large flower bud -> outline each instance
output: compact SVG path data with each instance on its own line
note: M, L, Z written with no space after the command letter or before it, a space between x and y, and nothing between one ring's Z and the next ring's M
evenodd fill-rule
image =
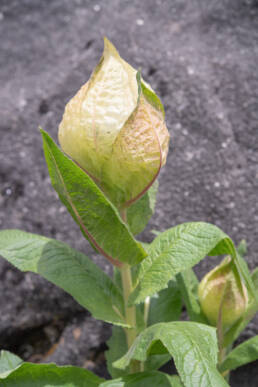
M248 293L246 288L242 281L236 266L230 257L227 257L221 264L217 266L207 274L203 278L199 286L199 300L203 311L211 325L217 326L219 315L221 312L221 318L223 331L231 326L245 313L248 303Z
M120 207L129 205L145 193L155 180L161 168L165 163L168 150L169 136L164 120L164 109L159 99L148 85L141 79L140 74L121 58L113 45L105 37L103 56L94 71L90 79L67 104L59 130L59 141L63 150L89 174L116 206Z

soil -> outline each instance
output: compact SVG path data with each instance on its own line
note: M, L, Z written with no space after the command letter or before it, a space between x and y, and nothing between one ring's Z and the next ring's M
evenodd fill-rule
M114 43L124 58L136 68L141 68L143 77L148 81L160 96L165 105L167 125L171 134L171 147L167 163L160 176L160 187L156 212L145 232L140 236L144 242L153 239L152 229L162 230L183 222L201 220L216 224L232 237L236 243L245 238L248 245L247 261L251 270L258 264L258 198L258 0L193 0L92 1L86 0L54 0L46 2L38 0L0 0L0 6L0 186L0 227L22 229L62 240L91 256L108 273L112 272L109 264L95 253L84 239L52 189L43 156L39 124L57 140L57 130L66 103L89 77L102 53L104 35ZM110 326L94 320L71 297L41 278L31 273L22 274L0 259L0 347L11 350L31 361L55 361L59 364L73 364L87 367L102 375L107 375L103 354L106 339L110 334ZM231 386L254 387L258 377L257 362L241 368L232 375ZM199 278L215 264L216 260L205 259L197 268ZM240 341L258 333L257 317L241 336Z

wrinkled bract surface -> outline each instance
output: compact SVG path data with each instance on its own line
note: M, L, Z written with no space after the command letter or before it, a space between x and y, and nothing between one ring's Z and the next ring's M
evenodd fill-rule
M248 296L246 288L242 281L237 269L228 256L219 266L217 266L204 277L199 286L199 297L202 309L211 324L217 326L219 315L221 309L223 327L227 328L233 325L245 312L248 304Z
M134 69L121 58L112 44L106 38L103 55L98 65L94 71L90 79L67 104L63 118L59 128L59 141L63 150L85 170L97 183L117 206L129 205L140 197L153 183L166 159L168 149L169 135L164 120L163 110L158 107L162 106L158 98L147 84L142 82Z

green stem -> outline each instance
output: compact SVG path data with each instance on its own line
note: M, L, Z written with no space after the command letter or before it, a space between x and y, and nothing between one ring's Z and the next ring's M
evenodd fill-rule
M150 297L148 297L150 296L146 297L144 304L144 318L145 328L147 328L148 324L149 309L150 307Z
M136 306L128 306L128 300L131 293L133 289L132 283L131 270L130 266L128 264L124 263L120 269L122 282L123 286L123 294L125 309L125 318L126 322L131 328L125 328L125 332L127 340L127 345L129 349L133 343L137 335ZM130 365L130 369L131 373L135 373L140 371L142 369L141 365L139 361L133 360ZM126 208L120 212L120 213L123 220L126 224Z
M123 286L123 293L125 308L125 319L127 324L130 325L130 328L125 328L125 332L127 340L127 345L129 349L133 343L137 335L136 318L136 310L135 306L128 307L128 302L129 296L132 290L132 286L131 271L129 264L124 264L121 269L121 274ZM143 369L139 361L133 360L130 364L130 372L133 373L139 372Z
M136 337L136 313L135 306L129 307L127 305L130 293L131 293L132 289L131 270L129 265L128 264L124 264L122 268L119 270L121 270L121 274L123 286L123 294L125 306L125 316L126 322L133 328L130 328L126 329L126 332L128 348L130 348L133 342Z

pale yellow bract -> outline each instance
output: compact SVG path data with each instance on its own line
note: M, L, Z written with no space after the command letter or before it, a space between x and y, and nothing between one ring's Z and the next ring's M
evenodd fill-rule
M137 81L137 72L121 58L113 45L105 37L103 55L98 65L94 71L90 79L67 104L59 130L59 141L63 150L90 175L115 205L119 207L128 206L136 200L151 186L165 162L168 150L169 136L164 120L163 112L151 101L150 94L157 98L148 84L143 83L143 87L147 92L142 91L141 82Z
M219 315L221 312L221 320L224 329L228 328L234 324L246 311L248 304L248 292L234 263L229 256L223 262L205 275L199 286L199 299L203 311L211 325L216 326L218 323Z

